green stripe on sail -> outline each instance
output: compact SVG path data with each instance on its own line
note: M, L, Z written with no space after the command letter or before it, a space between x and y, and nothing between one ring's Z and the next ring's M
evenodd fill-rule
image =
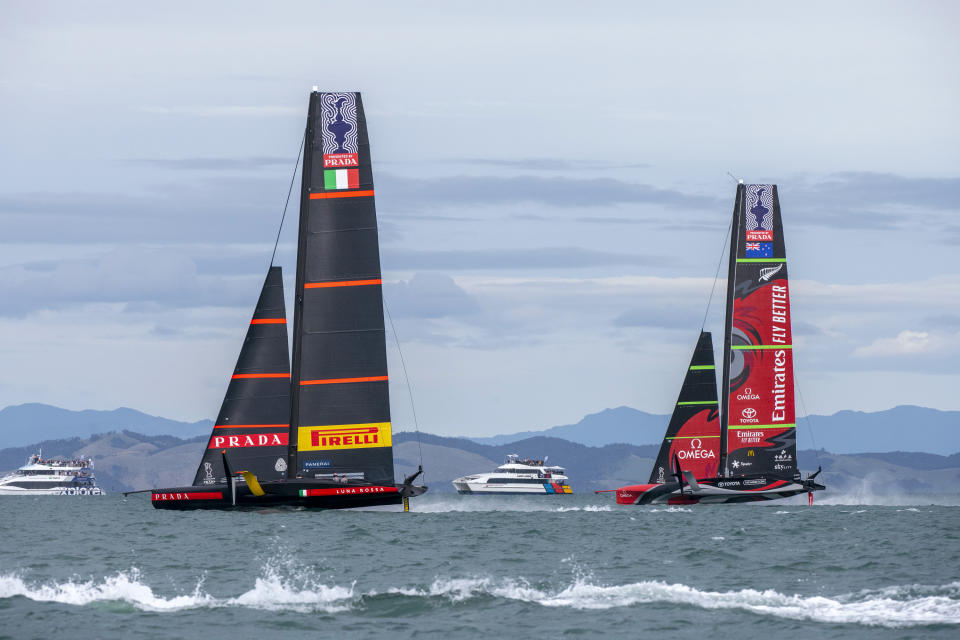
M754 430L759 429L782 428L795 428L796 424L794 423L787 423L783 424L777 424L755 425L746 425L735 426L731 425L727 428L735 430Z
M792 345L732 345L730 349L739 350L769 349L792 349Z
M324 190L333 190L337 189L337 183L336 170L324 170Z
M715 370L715 366L713 365L694 365L689 367L690 370Z
M677 402L677 406L698 405L715 405L719 402L715 400L708 400L706 401L695 401Z
M717 435L704 435L702 436L683 436L665 437L665 440L684 439L699 439L718 438L721 436Z
M738 258L736 263L785 263L786 259L784 258Z

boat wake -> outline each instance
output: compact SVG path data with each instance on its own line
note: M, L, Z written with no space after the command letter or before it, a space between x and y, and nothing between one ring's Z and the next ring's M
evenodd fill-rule
M235 597L218 598L204 591L203 578L198 581L192 592L166 597L155 592L135 568L99 580L52 582L34 585L16 575L0 575L0 601L21 597L34 601L80 606L107 603L124 605L119 610L137 610L162 613L205 608L242 608L276 611L335 613L372 607L381 597L443 600L452 603L491 598L530 603L544 607L595 610L634 607L647 604L672 604L697 607L705 610L734 609L759 615L827 623L890 627L906 627L926 625L960 625L960 581L938 586L897 586L830 597L791 595L769 590L706 591L682 584L648 581L613 586L594 583L590 576L576 577L570 585L559 589L546 589L522 579L486 577L438 578L428 586L409 586L359 593L354 586L323 585L299 575L287 576L266 567L251 589Z
M411 510L416 513L481 512L612 512L615 508L610 504L565 506L561 503L567 499L563 496L553 497L531 496L510 497L504 496L471 496L466 498L458 497L432 497L418 498L415 504L411 501Z

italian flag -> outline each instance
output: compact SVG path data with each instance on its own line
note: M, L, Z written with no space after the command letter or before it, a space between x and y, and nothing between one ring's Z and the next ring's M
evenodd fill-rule
M336 169L334 170L324 170L324 190L355 189L359 188L358 169Z

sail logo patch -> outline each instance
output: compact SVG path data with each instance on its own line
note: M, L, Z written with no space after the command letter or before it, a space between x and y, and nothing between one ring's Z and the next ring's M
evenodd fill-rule
M745 253L747 258L772 258L773 256L772 242L745 242Z
M759 280L767 282L783 268L783 262L775 267L766 267L760 269L760 273Z
M324 190L355 189L359 188L359 173L358 169L338 169L330 170L328 169L323 171L324 179Z
M298 427L298 451L310 451L386 447L392 446L391 422L378 423L316 426Z
M208 448L212 449L231 448L259 447L268 446L286 446L288 443L288 433L251 434L222 436L212 436Z
M752 184L745 187L747 196L745 228L747 233L747 240L757 240L772 241L773 225L773 203L772 198L773 184ZM757 237L750 238L751 232L755 232Z
M320 95L320 129L323 151L323 167L358 167L358 134L356 94L349 92L343 93L324 93Z

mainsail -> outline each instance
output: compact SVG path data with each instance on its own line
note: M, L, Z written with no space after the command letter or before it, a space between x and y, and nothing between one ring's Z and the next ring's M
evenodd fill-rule
M683 471L692 471L696 478L708 478L717 475L721 434L712 338L710 332L701 332L660 450L652 470L649 482L655 484L675 481L676 463L678 459Z
M286 320L281 267L270 267L207 447L195 476L194 485L222 484L226 482L222 451L226 451L229 464L234 471L250 471L262 480L283 479L286 475L290 408L289 403L290 369Z
M310 97L304 154L294 320L290 459L291 476L393 485L394 477L381 276L371 162L366 122L359 92L323 93L314 91Z
M723 403L722 420L726 433L721 440L721 467L724 476L733 477L756 474L770 474L792 479L797 473L792 346L787 270L781 214L776 184L751 184L738 186L732 226L727 299L727 322L724 348Z

